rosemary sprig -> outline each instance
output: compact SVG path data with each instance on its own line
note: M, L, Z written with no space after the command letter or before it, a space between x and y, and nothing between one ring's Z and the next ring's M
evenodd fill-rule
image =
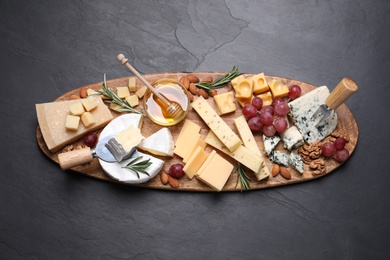
M246 190L248 190L250 187L250 185L248 181L250 181L250 179L245 172L241 164L239 162L236 169L238 175L237 178L236 182L236 186L234 187L237 187L239 179L240 181L241 187L241 191Z
M236 77L240 75L241 73L238 72L238 67L234 65L231 71L231 72L212 82L199 82L195 84L198 88L200 88L204 89L209 92L213 89L221 88L222 87L226 84L232 80Z
M108 87L106 81L106 74L104 74L104 80L102 86L102 90L97 91L97 93L111 100L104 100L105 103L112 103L121 106L122 108L116 110L116 111L121 112L128 112L141 114L143 113L133 108L127 101L120 98L118 96L113 90L113 89Z
M129 162L126 166L125 166L121 168L126 168L131 170L135 172L138 178L140 178L140 177L139 173L143 173L149 176L150 176L148 172L146 170L152 163L151 161L150 163L150 158L146 160L140 161L143 157L144 156L138 156Z

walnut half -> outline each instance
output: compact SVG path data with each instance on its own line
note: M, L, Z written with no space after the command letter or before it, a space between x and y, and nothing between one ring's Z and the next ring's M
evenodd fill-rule
M311 163L310 161L309 168L313 170L312 171L313 175L319 175L324 173L325 171L325 163L324 159L320 158L315 160L314 159Z

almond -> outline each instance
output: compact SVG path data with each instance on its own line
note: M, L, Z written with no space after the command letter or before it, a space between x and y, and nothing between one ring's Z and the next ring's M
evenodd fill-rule
M87 87L81 87L80 90L80 97L82 98L86 98L87 96Z
M213 77L209 76L204 78L203 77L202 82L206 82L209 83L213 82Z
M271 171L273 177L277 176L279 174L280 170L280 166L278 164L274 164Z
M187 76L182 76L179 80L180 83L184 85L184 81L186 77Z
M169 179L168 181L169 177L168 174L166 174L163 170L160 174L160 177L162 184L166 185L167 183L168 185Z
M168 181L171 187L174 188L178 188L179 186L179 180L169 175L168 176Z
M213 97L218 94L217 91L218 90L212 89L210 93L209 94L208 92L209 96Z
M194 99L194 97L192 93L190 92L188 92L190 100L191 103Z
M183 79L183 83L182 83L184 87L188 90L190 86L190 82L188 78L186 77L188 76L183 76L184 78Z
M291 174L286 167L280 167L280 173L282 176L283 177L286 179L291 179Z
M80 99L80 96L74 94L70 96L69 99L70 100L75 100Z
M196 87L194 83L190 83L189 87L189 91L194 95L197 95L198 88Z
M200 87L197 91L197 94L201 96L203 96L203 98L208 99L209 95L204 89L200 89Z
M188 75L187 77L191 83L198 83L199 82L199 78L197 76L193 75Z

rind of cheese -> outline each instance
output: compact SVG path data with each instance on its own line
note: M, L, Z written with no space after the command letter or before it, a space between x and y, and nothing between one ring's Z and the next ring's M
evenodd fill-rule
M155 155L164 156L168 156L173 157L174 143L172 135L170 131L167 127L164 127L159 130L143 140L138 144L137 148L151 153Z
M231 90L230 92L222 93L223 94L218 94L213 97L218 109L218 114L221 115L233 112L236 110L236 106L234 102L234 94Z
M221 156L219 154L215 153L205 168L199 173L198 179L205 183L212 188L218 191L221 191L226 183L230 175L234 168L234 166L229 162Z
M256 142L252 132L249 127L247 122L244 116L242 115L234 119L234 125L235 125L244 146L256 154L260 156L262 156L261 152Z
M198 113L203 120L216 135L222 143L226 146L228 150L232 152L239 147L242 143L238 136L215 111L207 102L201 95L195 100L193 101L192 106L194 110Z
M129 96L130 96L130 92L128 87L118 87L116 88L117 92L117 96L120 98L125 98Z
M64 127L67 115L69 115L69 106L81 101L79 100L73 100L56 102L36 104L36 109L39 126L46 144L48 148L51 152L55 152L61 149L65 146L77 140L87 133L101 128L110 122L113 118L113 117L110 111L100 98L96 98L97 107L91 112L96 119L96 124L89 128L84 127L82 124L78 127L77 131L66 131L65 127Z
M263 93L269 90L269 85L268 87L267 81L265 78L265 77L264 73L262 73L252 76L253 86L253 92L254 94L258 94Z
M273 98L281 97L285 97L288 95L289 91L288 87L285 85L279 80L274 79L269 83L269 87L271 91Z
M194 151L186 164L184 165L183 170L189 179L191 179L195 176L202 165L205 162L209 155L202 147L198 146L195 151Z

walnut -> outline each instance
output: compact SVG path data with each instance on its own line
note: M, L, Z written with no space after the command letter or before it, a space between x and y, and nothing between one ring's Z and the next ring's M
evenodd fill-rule
M348 135L343 133L343 132L336 130L334 131L333 131L329 137L330 140L328 140L334 142L337 138L341 137L345 139L348 143L349 141L349 137Z
M73 144L69 145L67 145L67 146L63 148L61 152L63 153L72 151L73 149L74 151L74 147L75 148Z
M320 158L315 160L314 160L310 162L309 167L312 171L313 175L319 175L324 173L325 171L325 163L324 159Z
M321 147L322 143L320 142L316 142L310 145L305 144L299 148L298 147L298 152L304 162L304 163L308 164L312 161L319 158L321 155Z

